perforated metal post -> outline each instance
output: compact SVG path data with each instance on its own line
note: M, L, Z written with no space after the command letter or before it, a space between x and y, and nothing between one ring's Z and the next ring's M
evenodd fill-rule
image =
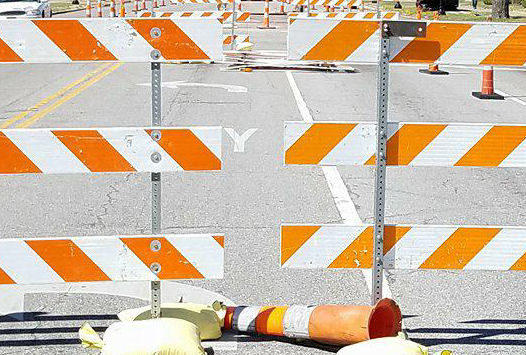
M375 190L375 197L374 204L375 208L374 239L374 253L372 279L372 304L376 303L382 298L383 260L383 246L385 201L386 177L386 156L387 134L388 110L388 94L389 72L389 48L390 42L388 34L382 34L380 41L379 62L378 68L377 117L377 138ZM383 33L387 29L387 24L381 23Z
M234 50L235 48L236 41L235 30L235 26L237 14L236 11L236 0L234 0L232 3L232 23L231 36L232 34L231 49ZM240 1L242 0L238 0Z
M151 84L152 88L152 126L161 126L161 120L162 116L161 111L161 63L151 63L151 68L152 80ZM161 173L155 172L151 173L152 191L152 234L161 234ZM152 318L159 318L161 314L161 285L160 281L151 281L151 314ZM155 263L150 266L152 272L158 273L163 266ZM160 131L152 130L152 139L157 140L161 139ZM153 162L160 162L160 154L153 153L151 157ZM152 241L152 250L157 251L161 244L154 244Z

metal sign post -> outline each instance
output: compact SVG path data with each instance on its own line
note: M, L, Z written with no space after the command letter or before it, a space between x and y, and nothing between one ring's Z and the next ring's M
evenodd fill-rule
M232 23L231 36L232 34L231 49L234 50L235 50L236 39L235 32L235 26L237 13L236 12L236 0L233 0L232 4ZM238 0L240 1L242 0Z
M152 127L161 126L162 113L161 110L161 63L151 63L152 85ZM152 191L152 234L161 234L161 172L151 173ZM159 318L161 314L161 285L160 281L151 281L151 314L152 318ZM157 130L152 130L151 136L156 141L160 140L161 136L161 132ZM153 153L151 158L154 162L160 160L160 153ZM157 273L160 271L160 265L152 264L152 272ZM160 250L160 244L153 244L153 241L151 247L154 252Z
M374 235L372 285L372 305L376 304L382 297L383 293L383 262L384 228L386 184L387 149L388 129L388 104L389 82L390 40L391 37L424 37L426 33L426 23L401 21L394 22L386 21L380 21L381 35L379 46L378 71L377 98L377 138L376 161L374 212Z

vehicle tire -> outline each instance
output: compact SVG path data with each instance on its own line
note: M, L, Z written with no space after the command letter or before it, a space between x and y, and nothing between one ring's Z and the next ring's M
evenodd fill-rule
M42 11L41 17L44 18L45 18L45 11Z

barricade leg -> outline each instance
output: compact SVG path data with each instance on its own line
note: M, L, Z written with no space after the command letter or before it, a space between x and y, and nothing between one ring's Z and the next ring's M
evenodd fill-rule
M494 92L494 83L493 66L485 66L483 70L482 83L482 90L479 92L472 92L473 96L480 99L491 100L503 100L504 98L503 96L498 94Z

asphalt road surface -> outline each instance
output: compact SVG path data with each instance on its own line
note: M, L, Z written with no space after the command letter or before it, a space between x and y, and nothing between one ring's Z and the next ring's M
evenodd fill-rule
M231 303L252 305L341 303L366 304L371 300L366 280L361 270L281 270L279 264L279 227L281 223L341 223L353 218L370 223L373 219L374 170L368 167L342 167L328 172L319 167L283 166L283 121L302 120L309 114L315 121L375 120L376 74L375 66L357 66L357 73L349 74L271 70L247 73L226 71L226 64L207 65L163 65L162 81L167 82L182 81L187 85L163 88L163 126L222 126L240 134L253 129L242 151L234 151L234 142L225 129L223 139L223 171L215 173L165 173L162 178L162 231L166 233L197 232L221 232L226 234L225 276L224 280L186 282L165 287L164 301L176 301L183 293L189 301L222 297ZM389 291L401 307L409 336L435 350L452 349L458 354L526 354L526 273L510 272L398 271L388 273ZM68 65L0 65L0 124L1 128L150 126L150 87L138 85L150 82L149 64L76 64ZM3 176L0 180L0 238L30 237L146 234L150 232L150 178L148 174L91 175ZM388 168L386 223L497 225L524 225L526 220L526 172L522 169L438 168L403 168ZM103 285L90 293L90 284L82 285L83 294L34 287L0 288L0 313L15 309L26 313L0 317L0 354L85 354L77 339L77 328L86 320L102 333L120 310L146 304L148 283L133 286L128 296L115 296ZM526 123L526 70L496 70L496 87L506 95L506 101L483 102L471 97L471 91L480 90L480 70L450 67L451 76L438 77L419 74L416 67L392 66L389 117L392 121ZM216 354L328 354L336 350L304 342L300 344L262 337L230 337L228 343L214 348ZM255 42L255 50L286 50L285 17L272 16L273 30L258 30L261 16L254 16L252 24L243 27ZM331 192L326 175L344 182L347 191ZM349 195L352 203L343 208L335 203L338 194ZM246 5L250 10L262 12L263 2ZM216 85L236 85L244 89L230 90ZM305 101L308 112L297 109L300 101ZM16 302L26 292L22 307ZM216 84L214 88L191 84ZM79 16L83 13L70 13L62 16Z

